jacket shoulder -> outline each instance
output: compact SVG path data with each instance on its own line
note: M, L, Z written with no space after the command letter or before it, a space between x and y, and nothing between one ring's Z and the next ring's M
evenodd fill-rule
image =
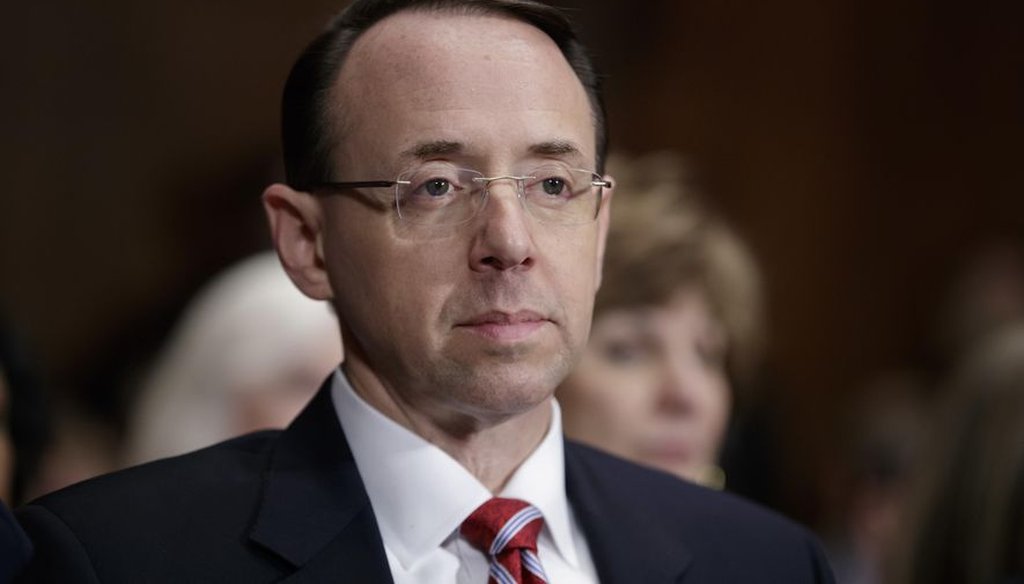
M778 513L733 494L706 488L661 471L639 465L574 442L566 442L566 456L571 490L580 490L580 481L584 481L592 499L606 505L621 506L618 512L624 517L629 516L628 524L686 548L693 556L692 570L718 581L774 581L764 579L767 574L785 575L792 582L832 582L832 575L816 537L804 527ZM790 578L789 574L801 574L801 578Z
M186 454L145 463L86 480L43 496L29 503L28 506L39 505L49 508L55 512L82 508L84 504L96 505L143 506L148 501L160 501L164 507L197 496L207 498L223 490L258 477L265 467L268 451L279 431L266 431L241 436Z
M243 436L184 455L155 461L87 480L36 499L16 510L17 518L36 545L36 555L29 570L30 581L132 581L121 573L155 574L189 557L189 565L227 565L221 558L248 556L246 534L259 498L262 475L279 431L268 431Z
M567 456L576 460L577 467L590 475L594 486L602 490L609 497L625 497L636 508L657 511L658 515L671 519L715 519L717 524L728 518L727 525L762 526L768 530L800 531L804 529L780 514L729 492L713 490L679 478L668 473L631 462L581 444L569 442L567 446Z

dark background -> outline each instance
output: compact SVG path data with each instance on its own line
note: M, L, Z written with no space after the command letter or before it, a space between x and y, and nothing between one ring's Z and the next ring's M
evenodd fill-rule
M801 519L817 521L836 462L843 409L852 395L879 371L934 361L935 324L949 283L973 250L988 240L1024 236L1024 2L782 0L778 2L567 0L607 78L612 144L618 150L682 149L717 206L752 244L766 272L771 326L772 403L785 422L780 468L786 487L781 507ZM0 305L39 358L51 387L103 408L116 402L118 370L143 358L201 282L232 260L269 244L258 203L261 188L278 175L278 97L292 60L339 6L338 2L209 1L14 2L5 7L0 44Z

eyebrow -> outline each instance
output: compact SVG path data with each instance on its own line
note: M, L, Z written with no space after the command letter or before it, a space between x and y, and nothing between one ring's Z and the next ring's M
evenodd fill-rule
M443 140L432 141L419 143L401 153L402 157L407 158L425 159L438 156L442 156L460 153L464 150L464 145L459 142Z
M531 154L546 156L559 156L570 155L578 157L582 155L581 149L574 143L568 140L552 140L535 144L530 147Z
M412 158L422 160L435 157L459 154L465 151L465 145L461 142L446 140L434 140L418 143L401 153L402 158ZM556 139L531 145L528 150L533 156L560 157L565 156L582 157L582 152L579 146L570 140Z

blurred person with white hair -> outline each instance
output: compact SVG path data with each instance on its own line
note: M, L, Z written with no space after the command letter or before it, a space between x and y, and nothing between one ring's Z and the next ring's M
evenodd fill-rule
M322 379L341 361L342 350L336 317L327 302L313 300L300 293L284 273L275 254L268 252L241 261L211 281L189 306L142 386L130 419L125 463L134 464L194 450L249 431L286 426L317 390Z

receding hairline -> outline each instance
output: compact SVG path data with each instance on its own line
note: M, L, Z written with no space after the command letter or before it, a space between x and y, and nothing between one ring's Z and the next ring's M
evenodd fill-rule
M552 35L536 23L506 7L483 2L470 4L458 2L453 3L441 1L403 7L375 22L357 35L337 68L325 95L321 111L322 121L330 138L328 154L334 152L350 129L345 113L351 110L351 106L346 106L342 83L349 63L371 31L379 30L382 24L404 15L417 13L441 16L466 17L491 17L515 23L520 23L536 31L551 43L579 86L587 102L595 135L595 163L601 166L601 158L598 132L603 106L592 99L589 91L575 68L569 60L563 49ZM556 138L530 147L531 154L550 155L574 154L582 158L585 152L580 145L569 139ZM438 148L456 151L458 143L444 145L437 141L435 145L423 145L424 149Z

